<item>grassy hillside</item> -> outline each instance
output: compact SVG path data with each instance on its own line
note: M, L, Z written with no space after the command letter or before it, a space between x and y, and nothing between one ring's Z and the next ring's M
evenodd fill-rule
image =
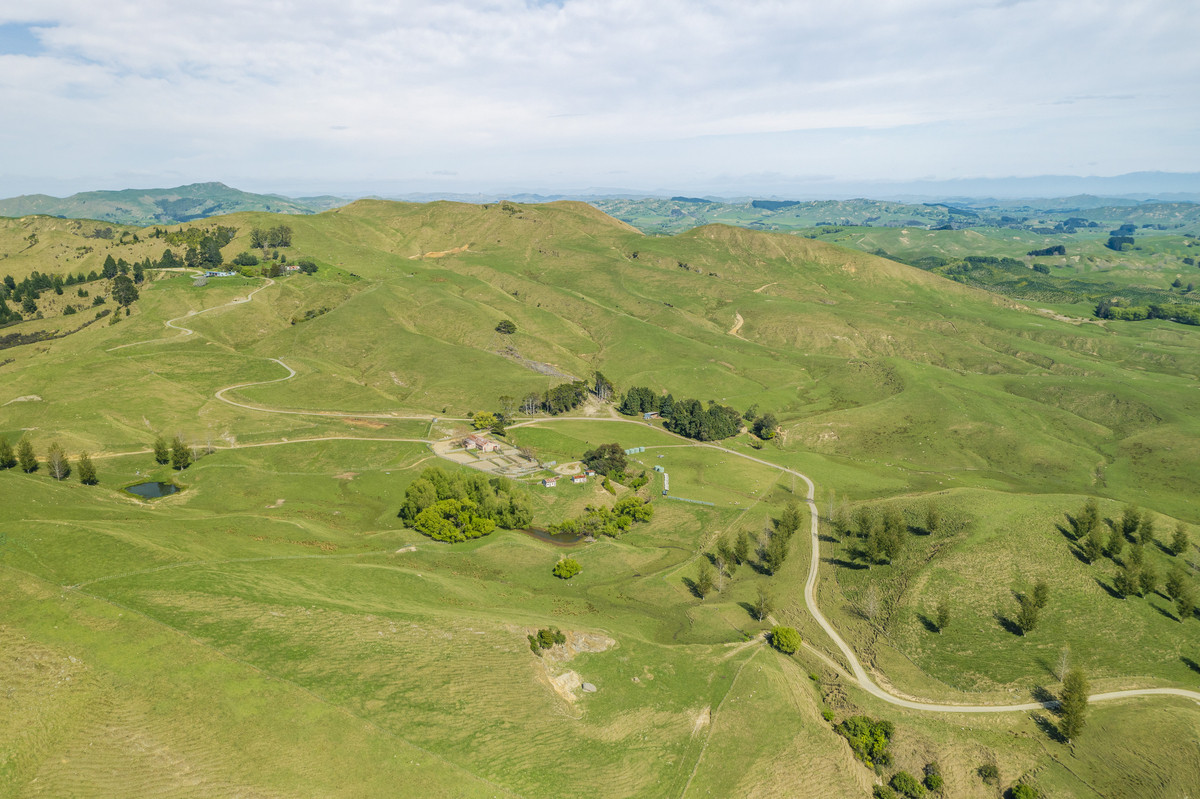
M282 255L318 264L315 275L212 278L201 287L186 273L152 273L129 309L82 328L49 297L42 316L0 329L0 337L65 334L0 348L0 436L95 455L99 486L0 469L0 513L4 656L20 690L0 711L0 793L72 795L386 795L402 783L412 795L866 796L877 775L855 759L827 721L865 712L896 722L895 766L914 773L938 759L954 796L996 796L975 770L999 763L1004 787L1022 777L1062 796L1179 796L1195 776L1182 743L1132 776L1110 766L1123 734L1142 742L1196 728L1200 713L1183 703L1105 705L1075 748L1053 740L1043 713L937 717L883 705L841 677L832 648L803 608L808 545L797 536L784 567L770 576L755 555L703 601L692 586L720 535L764 536L799 489L790 475L717 449L701 449L594 401L565 419L537 416L506 437L561 465L601 443L648 447L632 464L650 475L655 518L622 536L564 549L511 530L465 544L438 545L396 518L407 485L437 460L426 442L466 433L467 415L599 370L615 383L775 413L780 434L765 444L744 431L721 445L811 475L821 508L896 505L910 515L902 557L865 568L848 537L823 542L821 605L856 648L899 692L952 702L1021 701L1058 687L1050 668L1064 643L1100 689L1194 683L1196 619L1176 620L1162 596L1118 600L1109 595L1114 562L1083 563L1060 526L1093 494L1109 518L1130 502L1155 513L1162 541L1177 520L1196 526L1199 330L1167 322L1085 324L894 261L821 240L710 224L673 237L649 237L585 204L414 205L365 201L316 215L241 213L183 226L236 228L224 259L250 250L250 230L287 222L294 238ZM42 217L7 224L0 266L53 274L160 255L165 242L135 228L75 255L85 225ZM537 526L616 500L595 482L544 489L529 482ZM773 621L795 625L812 647L789 659L766 647L749 609L762 586L777 597ZM1037 578L1052 581L1052 602L1036 632L1016 637L1001 622ZM155 462L147 450L157 434L189 440L203 457L182 473ZM525 636L552 624L567 634L569 645L539 660ZM182 492L148 503L119 490L142 480L175 480ZM954 601L954 625L937 635L923 622L941 597ZM918 521L932 499L949 522L943 535L921 536ZM1195 572L1195 548L1178 557L1150 550L1161 573L1176 562ZM550 575L565 550L584 567L570 582ZM655 465L670 472L672 494L712 505L664 500ZM872 585L886 614L863 618ZM336 774L310 754L337 751Z
M346 201L333 197L289 198L277 195L254 194L231 188L220 183L201 183L165 189L136 189L82 192L62 198L45 195L26 195L0 200L0 217L21 217L37 215L93 220L130 225L173 224L241 211L263 211L282 214L308 214L338 206Z

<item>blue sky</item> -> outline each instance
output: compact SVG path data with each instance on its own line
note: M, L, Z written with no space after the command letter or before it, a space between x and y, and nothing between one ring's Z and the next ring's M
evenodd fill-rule
M425 2L366 0L275 3L42 0L32 9L0 9L0 195L168 185L215 179L250 190L283 192L566 191L609 186L672 193L780 194L847 181L888 181L1034 175L1111 175L1144 170L1200 173L1200 53L1188 4L1176 0L1016 0L861 0L857 3L672 0Z

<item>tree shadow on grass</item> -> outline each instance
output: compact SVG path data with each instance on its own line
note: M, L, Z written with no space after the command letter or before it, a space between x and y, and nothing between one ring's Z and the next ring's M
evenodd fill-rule
M838 539L832 536L825 534L819 534L818 536L819 540L824 542L831 543L838 543Z
M1163 543L1163 542L1156 539L1154 542L1157 548L1165 555L1169 557L1175 557L1176 555L1174 550Z
M1056 742L1065 744L1067 742L1057 726L1048 715L1041 713L1036 713L1032 716L1035 724L1047 737Z
M1012 619L1001 613L997 612L995 616L996 621L1007 631L1012 634L1018 636L1023 636L1023 632L1020 626Z
M756 621L764 621L758 618L756 609L752 603L746 602L738 602L737 605L746 611L751 618Z
M1043 686L1035 686L1031 692L1033 700L1044 705L1050 705L1047 709L1056 710L1059 703L1058 697L1048 689Z
M833 565L854 570L861 570L869 568L868 565L852 561L848 561L840 558L822 558L823 562Z
M922 613L917 613L917 617L926 630L931 633L940 633L941 631L936 622Z
M1066 537L1071 540L1076 540L1080 537L1079 532L1079 525L1077 520L1069 513L1065 513L1064 515L1068 522L1070 529L1067 528L1060 524L1056 525L1057 529Z
M1100 586L1108 595L1116 599L1125 599L1125 596L1123 595L1112 586L1097 577L1095 580L1096 584Z
M1186 656L1182 656L1181 661L1192 670L1200 675L1200 663Z
M700 592L696 582L692 579L688 577L683 577L682 581L692 595L700 599L704 599L704 595Z
M1173 621L1182 621L1177 616L1152 601L1147 603L1165 617Z
M1072 555L1083 564L1087 566L1093 565L1081 548L1077 546L1070 546L1069 549Z

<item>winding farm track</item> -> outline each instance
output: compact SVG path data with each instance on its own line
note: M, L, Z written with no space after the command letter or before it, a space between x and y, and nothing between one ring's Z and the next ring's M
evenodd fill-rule
M810 511L811 557L804 592L805 605L817 623L840 651L849 665L854 679L861 688L882 701L912 710L941 713L995 713L1028 711L1056 707L1055 701L997 705L973 705L924 702L896 696L878 685L865 670L854 651L820 610L815 596L820 559L819 515L815 500L815 485L808 476L798 471L715 444L699 443L660 429L664 433L680 439L687 446L714 449L800 478L807 486L806 500ZM248 387L286 381L294 378L297 372L278 358L268 358L289 371L286 376L272 380L238 384L217 390L214 398L231 405L258 412L306 416L436 420L432 415L399 415L392 413L359 413L340 411L306 411L272 408L241 403L225 396L226 392ZM1176 688L1143 688L1093 694L1088 698L1091 703L1146 696L1173 696L1190 699L1200 704L1200 691ZM181 320L217 309L250 302L256 294L275 282L265 277L266 283L242 297L221 305L187 314L165 322L166 327L181 331L180 336L119 345L111 350L157 341L165 341L193 335L196 331L176 324ZM622 419L560 416L549 419L535 419L508 426L512 428L560 421L614 422L643 425L640 421ZM736 313L735 327L729 332L736 336L743 322L741 315ZM385 439L427 443L433 443L423 439ZM249 446L268 446L293 442L269 442ZM329 440L324 437L310 440ZM375 440L366 438L353 440Z
M108 349L109 352L129 347L150 343L175 340L195 334L195 330L175 324L179 321L216 310L250 302L256 294L275 283L272 278L263 278L266 282L261 286L251 291L244 297L235 298L228 302L198 311L190 311L184 315L164 322L165 327L180 331L177 336L146 340L119 345ZM201 274L193 270L179 270L183 271L191 271L195 274ZM165 271L176 271L174 270L161 270Z

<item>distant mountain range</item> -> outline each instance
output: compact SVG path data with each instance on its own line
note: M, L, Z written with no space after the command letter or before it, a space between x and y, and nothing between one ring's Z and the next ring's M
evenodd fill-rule
M611 188L590 188L568 193L385 193L386 198L415 202L448 200L471 203L491 203L504 199L531 204L573 199L588 202L619 218L660 233L677 230L690 222L722 221L744 225L749 221L775 227L766 217L787 216L797 217L782 228L827 222L843 224L962 222L965 216L956 209L982 211L984 216L1059 214L1108 209L1107 217L1116 218L1110 209L1143 207L1152 204L1160 207L1145 220L1135 213L1125 221L1160 222L1158 211L1166 205L1190 227L1195 215L1180 207L1200 201L1200 173L1143 173L1108 177L1043 176L1039 177L940 181L830 183L795 186L794 194L781 194L783 187L754 196L673 196L667 192L649 192ZM38 214L143 226L178 223L236 212L255 211L289 214L311 214L339 207L365 195L293 197L245 192L215 181L171 188L81 192L62 199L38 193L0 200L0 217L18 217ZM739 218L749 210L753 219Z
M0 216L15 217L41 215L88 219L143 226L178 223L235 212L258 211L286 214L310 214L347 204L348 199L328 196L299 198L248 193L215 181L162 189L132 189L117 191L95 191L79 193L61 199L43 194L25 195L0 201Z

